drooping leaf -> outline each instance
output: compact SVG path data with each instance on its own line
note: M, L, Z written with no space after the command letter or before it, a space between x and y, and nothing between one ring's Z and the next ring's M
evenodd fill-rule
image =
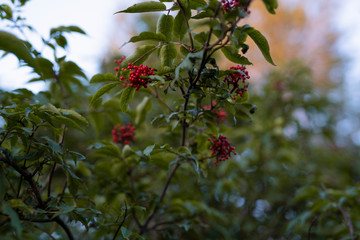
M128 110L128 103L133 99L136 89L132 87L126 87L124 91L122 93L120 99L120 108L122 112L127 112Z
M95 94L92 98L90 104L91 105L92 105L103 95L108 92L115 87L121 83L117 82L114 82L116 83L110 83L100 88Z
M33 68L37 68L37 63L31 54L29 49L23 41L12 34L4 31L0 31L0 50L7 52L13 53L18 59L23 61Z
M168 15L164 14L163 15L162 14L158 20L156 29L157 33L161 33L165 35L166 39L166 41L172 41L173 37L174 22L174 18L172 15Z
M162 3L154 1L146 1L148 2L143 2L135 4L125 10L119 11L114 14L121 13L137 13L150 12L161 11L165 11L166 9L166 5Z
M157 33L149 31L144 32L140 33L140 35L132 37L129 41L130 42L136 42L148 40L159 41L166 41L166 39L165 35L161 33Z
M114 82L119 81L119 77L118 77L113 74L109 73L104 73L106 74L97 74L92 77L90 81L91 84L106 82Z
M232 46L226 46L222 48L221 49L221 50L227 59L235 63L243 65L251 65L252 63L245 57L238 54L236 50L238 49L234 48L230 47Z
M270 63L275 66L276 66L271 57L270 52L270 48L268 43L265 37L257 30L251 27L244 30L244 32L248 34L253 40L256 44L262 53L265 59Z

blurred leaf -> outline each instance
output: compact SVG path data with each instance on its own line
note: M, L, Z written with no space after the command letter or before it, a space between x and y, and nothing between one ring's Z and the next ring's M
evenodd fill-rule
M145 2L142 2L134 5L130 7L125 10L119 11L114 14L121 13L137 13L148 12L161 11L165 11L166 9L166 5L162 3L154 1L149 1Z
M275 10L278 6L278 4L277 0L263 0L264 3L269 13L274 14L275 14Z
M14 35L10 33L4 31L0 31L0 50L7 52L13 53L19 60L23 60L27 64L35 69L37 69L37 63L35 59L34 59L24 41L21 40Z
M64 116L69 118L78 123L79 125L88 126L88 123L87 119L75 111L74 110L66 109L60 109L61 112Z
M132 37L129 41L130 42L136 42L148 40L159 41L166 41L166 38L164 34L160 33L156 33L149 31L145 32L140 33L138 36L136 36Z

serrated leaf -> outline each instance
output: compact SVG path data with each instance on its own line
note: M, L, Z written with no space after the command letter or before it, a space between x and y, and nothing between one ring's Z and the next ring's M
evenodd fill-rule
M121 83L118 82L114 82L116 83L110 83L100 88L95 94L92 98L90 104L91 106L103 95L111 90L115 87Z
M146 2L143 2L136 4L130 7L125 10L119 11L114 14L121 13L137 13L150 12L161 11L165 11L166 9L166 5L162 3L154 1L150 1Z
M166 39L166 41L172 41L173 37L174 19L175 18L171 15L168 15L165 14L161 15L159 19L158 19L156 31L157 33L161 33L165 35Z
M132 37L129 41L130 42L136 42L148 40L159 41L166 41L166 39L165 35L161 33L157 33L149 31L145 32L140 33L140 35Z
M177 55L177 51L175 45L171 44L167 44L167 45L161 47L160 50L160 58L162 67L163 67L167 66L171 68L173 66L173 62Z
M127 112L128 110L128 103L133 99L136 89L132 87L127 87L122 93L120 99L120 108L122 112Z
M0 50L7 52L13 53L19 60L23 60L27 64L35 69L38 68L37 63L31 54L29 49L26 45L25 42L18 38L14 35L10 33L4 31L0 31Z
M270 48L268 43L265 37L257 30L251 27L244 30L244 32L248 34L253 40L258 47L262 53L265 59L270 63L275 66L276 66L271 57L270 52Z
M88 126L88 122L87 119L75 111L74 110L66 109L60 109L61 112L63 116L67 117L73 120L79 124L80 125Z
M123 67L127 67L128 63L132 63L134 65L138 65L144 62L148 57L157 47L158 46L152 45L144 45L137 47L131 55L126 58L125 59L120 66L120 68Z
M106 74L97 74L92 77L90 81L91 84L106 82L112 81L113 82L119 81L119 77L118 77L113 74L109 73L104 73Z

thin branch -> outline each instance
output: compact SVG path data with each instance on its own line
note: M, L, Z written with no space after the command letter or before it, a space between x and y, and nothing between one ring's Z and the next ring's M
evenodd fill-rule
M308 232L308 240L311 240L311 231L312 227L316 224L319 217L320 216L315 216L312 221L309 227Z
M147 219L143 225L139 232L140 235L147 231L148 229L148 225L157 212L166 194L166 192L171 181L177 169L180 165L180 163L176 163L172 168L172 169L168 177L162 192L159 200L153 212Z
M114 235L113 240L115 240L117 236L117 235L125 221L127 216L127 205L126 201L124 201L125 207L125 211L124 216Z
M159 95L157 91L152 88L153 87L148 86L148 88L151 92L154 98L155 98L162 104L172 112L174 112L176 111L164 101Z
M184 18L187 28L187 30L189 37L191 47L190 52L193 52L194 46L193 40L191 32L190 27L186 14L184 7L181 2L180 0L177 0L177 2L180 8L180 10Z

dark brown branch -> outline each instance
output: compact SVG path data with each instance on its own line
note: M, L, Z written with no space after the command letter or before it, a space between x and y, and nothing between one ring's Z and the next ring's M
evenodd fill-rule
M127 216L127 206L126 201L124 201L125 207L125 211L124 216L114 235L113 240L115 240L117 236L117 235L125 221Z
M172 168L172 169L168 177L162 192L158 202L153 212L147 219L143 225L139 232L140 235L147 231L148 229L148 225L157 212L165 196L169 185L177 169L180 165L180 163L176 163Z
M308 240L311 240L311 231L312 227L316 224L319 217L320 216L315 216L312 221L309 227L308 232Z

